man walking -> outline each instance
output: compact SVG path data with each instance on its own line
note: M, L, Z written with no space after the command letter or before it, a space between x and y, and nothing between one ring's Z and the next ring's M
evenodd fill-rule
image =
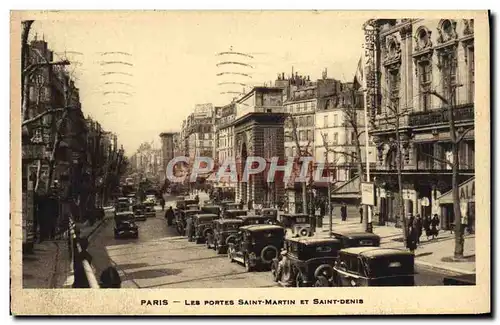
M162 197L161 196L160 202L161 208L162 206L162 211L164 211L165 205L165 199Z
M341 207L341 217L342 221L346 221L347 215L347 209L345 204L343 203Z
M360 223L363 223L363 208L361 205L359 209L360 217Z

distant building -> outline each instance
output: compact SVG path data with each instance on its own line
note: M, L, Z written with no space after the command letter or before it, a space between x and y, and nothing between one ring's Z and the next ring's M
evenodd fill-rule
M175 132L169 131L171 132L163 132L160 134L161 142L161 156L162 158L160 174L160 182L164 182L166 177L165 173L167 169L168 163L175 157L178 152L177 144L179 135L179 132Z

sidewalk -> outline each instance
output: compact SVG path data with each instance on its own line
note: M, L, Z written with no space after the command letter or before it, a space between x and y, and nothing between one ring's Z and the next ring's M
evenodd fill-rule
M68 275L72 275L72 267L67 238L61 240L45 241L34 245L34 254L23 254L23 288L63 288L68 279ZM81 236L91 236L93 233L108 217L107 215L102 221L98 221L92 226L85 224L80 224Z
M454 234L449 231L440 230L439 234L435 240L428 240L424 233L421 237L421 242L415 253L415 264L427 268L437 269L453 273L472 274L476 272L475 259L475 235L465 235L464 251L465 261L456 262L452 260L455 245ZM397 228L393 226L381 226L373 225L373 232L381 237L381 247L395 248L400 249L406 249L402 233L402 228ZM365 231L357 218L343 222L338 218L334 217L332 227L333 231L345 231L360 232ZM324 217L322 231L318 235L326 235L329 231L329 217Z

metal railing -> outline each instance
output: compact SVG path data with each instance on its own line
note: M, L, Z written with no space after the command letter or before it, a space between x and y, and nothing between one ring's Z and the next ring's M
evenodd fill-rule
M74 222L70 218L69 223L69 233L68 240L70 256L72 260L74 273L74 279L73 288L86 288L99 289L100 285L94 273L94 271L89 261L90 257L89 253L87 252L88 242L87 238L80 238L80 234Z

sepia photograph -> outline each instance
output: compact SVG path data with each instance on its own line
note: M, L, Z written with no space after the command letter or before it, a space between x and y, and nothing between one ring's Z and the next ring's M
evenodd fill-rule
M140 315L288 315L433 314L490 313L490 44L488 11L309 11L11 11L11 311L17 315L119 314ZM475 188L476 172L480 187Z

